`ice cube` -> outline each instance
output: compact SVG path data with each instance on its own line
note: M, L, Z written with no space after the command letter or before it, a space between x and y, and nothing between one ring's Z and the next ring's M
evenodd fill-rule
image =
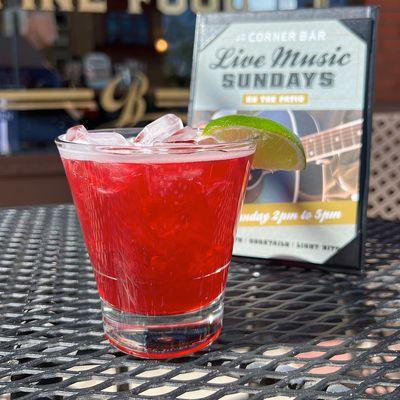
M163 142L175 133L183 128L183 124L180 118L172 114L168 114L160 118L159 118L146 126L139 134L136 138L134 142L146 145L151 145L158 142Z
M99 131L95 132L91 132L87 131L83 125L79 125L69 128L65 136L65 140L83 144L106 145L115 146L132 145L122 135L116 132Z
M69 141L80 143L88 143L88 132L84 126L82 125L78 125L73 127L72 127L67 130L65 137L66 140Z
M184 127L174 133L166 139L163 141L166 143L187 142L193 142L198 138L199 134L199 130L195 128L189 127Z
M88 142L91 144L108 146L131 146L132 144L120 134L116 132L106 132L99 131L95 132L88 132Z

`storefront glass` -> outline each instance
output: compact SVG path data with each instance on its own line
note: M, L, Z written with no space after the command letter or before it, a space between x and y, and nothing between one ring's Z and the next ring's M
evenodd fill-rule
M54 151L53 139L72 125L83 123L89 128L105 128L113 126L142 126L169 110L185 118L188 103L195 21L195 12L202 12L247 9L251 11L282 9L294 9L300 7L348 5L362 2L342 0L220 0L137 0L115 1L95 0L23 0L0 2L0 97L0 154L10 154Z

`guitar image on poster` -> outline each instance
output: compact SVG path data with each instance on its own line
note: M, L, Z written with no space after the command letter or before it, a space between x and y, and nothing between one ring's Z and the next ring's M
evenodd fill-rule
M368 181L368 172L371 126L371 104L372 60L375 48L376 21L376 7L347 7L342 9L305 10L247 13L204 14L197 17L188 122L193 126L202 127L211 120L225 115L236 114L252 115L273 120L285 126L295 133L303 144L307 161L306 170L293 172L252 170L240 216L233 254L245 257L291 261L350 271L361 269L363 252Z
M362 130L362 120L360 119L338 125L330 129L321 130L319 121L311 113L304 111L288 111L269 111L258 113L257 116L272 119L286 126L299 136L305 150L307 161L307 167L305 171L289 172L280 171L272 173L260 170L252 170L245 199L245 203L316 201L331 201L343 199L357 200L358 192L359 160Z

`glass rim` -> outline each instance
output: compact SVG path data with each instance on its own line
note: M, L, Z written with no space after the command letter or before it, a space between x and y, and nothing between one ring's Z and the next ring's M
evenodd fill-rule
M206 151L217 151L242 150L245 148L256 146L256 138L252 137L247 139L233 141L229 142L207 143L187 142L165 143L162 142L154 144L137 144L132 146L128 145L117 145L101 144L83 143L68 141L64 139L65 133L58 136L55 140L56 145L67 148L70 150L89 152L99 152L103 153L108 151L117 156L120 149L124 155L131 154L151 154L149 153L168 154L185 153L185 150L189 152ZM116 132L125 136L131 134L137 134L144 128L111 128L109 129L95 129L87 131L89 132ZM201 128L193 128L201 130Z

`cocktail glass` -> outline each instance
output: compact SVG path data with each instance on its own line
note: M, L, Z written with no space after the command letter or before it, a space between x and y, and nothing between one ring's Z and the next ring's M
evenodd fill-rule
M95 145L66 141L63 134L56 141L70 186L84 238L93 268L101 301L105 334L112 345L127 353L146 358L167 358L181 356L202 349L214 341L222 331L223 299L232 252L235 230L245 191L255 145L253 141L211 144L183 143L157 144L153 146L117 146ZM134 130L114 130L130 137Z

